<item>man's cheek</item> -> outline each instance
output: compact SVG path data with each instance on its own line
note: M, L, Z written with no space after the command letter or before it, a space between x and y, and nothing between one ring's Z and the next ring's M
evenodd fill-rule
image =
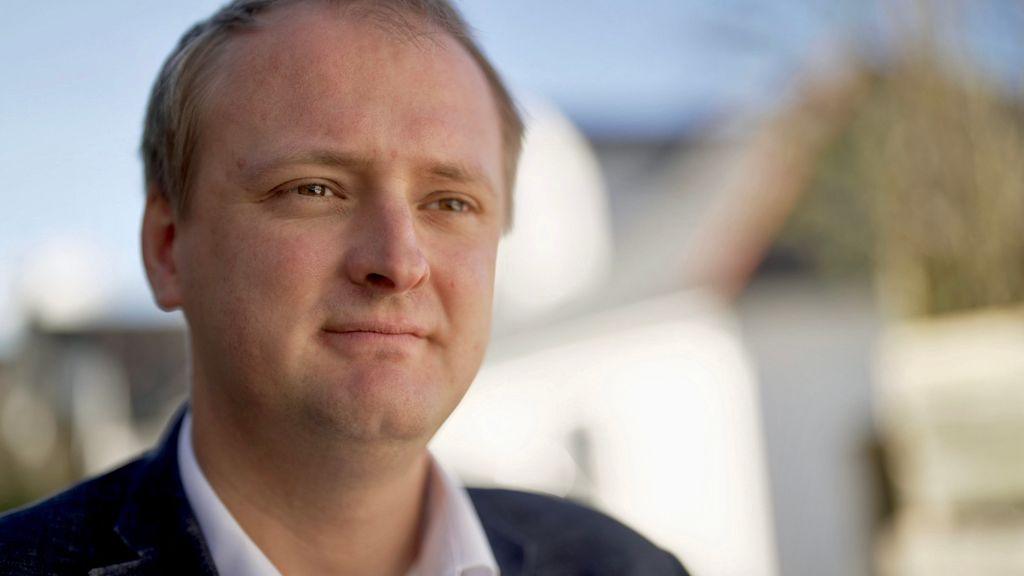
M282 324L300 321L313 307L319 292L321 273L327 268L321 254L312 243L296 238L284 238L271 240L253 238L232 250L223 263L223 278L229 293L222 294L228 299L223 306L235 309L253 329L265 332L283 328Z
M471 347L474 353L478 346L486 343L489 333L494 281L494 260L493 253L486 250L465 250L457 252L449 263L451 273L445 276L448 293L446 297L450 312L457 323L467 346Z
M462 280L465 285L465 290L472 291L473 300L489 309L492 301L495 275L495 252L491 250L474 250L465 252L460 268L463 272Z
M330 267L322 245L302 239L282 239L272 244L253 245L254 250L248 254L248 262L244 263L247 280L253 293L260 294L268 300L265 304L285 306L298 306L317 298ZM292 309L290 313L298 312Z

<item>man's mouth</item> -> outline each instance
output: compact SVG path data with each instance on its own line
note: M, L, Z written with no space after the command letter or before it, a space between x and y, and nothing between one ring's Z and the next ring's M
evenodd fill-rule
M376 334L384 336L409 336L419 338L425 338L426 330L421 327L411 323L399 322L369 321L356 321L354 322L344 322L326 325L324 332L339 334Z
M402 348L412 347L421 343L426 337L426 330L419 326L409 323L401 322L357 321L355 322L342 322L327 325L322 331L323 338L330 346L346 352L361 348L397 347Z

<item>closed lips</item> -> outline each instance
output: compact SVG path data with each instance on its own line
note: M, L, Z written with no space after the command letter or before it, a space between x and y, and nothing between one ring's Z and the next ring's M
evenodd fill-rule
M346 324L338 326L330 326L324 329L326 332L346 334L344 333L372 333L384 335L400 335L420 337L424 337L424 331L418 327L412 326L381 324Z

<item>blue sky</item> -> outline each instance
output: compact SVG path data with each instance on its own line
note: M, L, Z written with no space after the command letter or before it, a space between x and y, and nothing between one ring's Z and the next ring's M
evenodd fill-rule
M220 6L220 0L5 0L0 29L0 73L6 80L0 96L0 175L4 184L0 214L0 346L6 320L27 266L37 266L40 253L84 259L121 307L151 310L139 262L136 236L141 205L141 167L136 154L147 90L162 60L187 26ZM871 1L766 0L460 0L484 47L515 88L552 99L592 134L669 137L699 118L767 107L790 87L792 75L818 56L815 52L852 30L860 36L872 20ZM969 24L977 28L978 46L1008 75L1021 60L1011 41L1021 28L996 8L1009 2L990 0Z

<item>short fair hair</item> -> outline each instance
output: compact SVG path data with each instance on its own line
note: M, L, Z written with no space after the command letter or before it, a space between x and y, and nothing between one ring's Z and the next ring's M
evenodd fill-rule
M141 148L148 194L162 194L181 217L187 213L203 104L211 89L215 58L233 36L257 26L259 15L272 9L308 0L233 0L208 18L197 23L183 36L164 64L153 86L147 110ZM466 50L483 72L496 103L501 123L506 207L506 227L510 226L512 218L512 194L524 131L523 121L514 101L499 75L478 46L469 27L457 9L447 0L318 0L336 5L359 8L358 14L392 32L417 35L424 23L451 36ZM415 23L406 18L410 15L419 18Z

